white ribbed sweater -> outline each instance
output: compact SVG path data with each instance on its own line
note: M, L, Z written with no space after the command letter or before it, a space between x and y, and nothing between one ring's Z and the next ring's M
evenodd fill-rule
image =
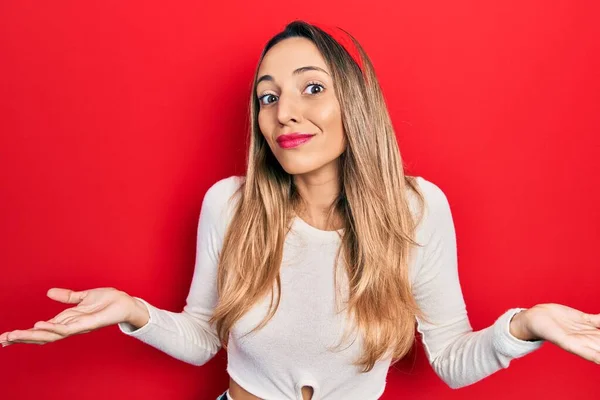
M362 373L350 363L360 352L361 338L341 352L331 352L326 349L338 343L346 319L343 314L335 314L333 275L333 263L340 241L338 232L318 230L296 216L285 242L281 276L282 292L280 305L275 315L264 328L246 337L241 336L257 325L268 310L270 295L253 308L234 325L229 339L227 372L235 381L252 394L267 400L294 399L301 400L301 387L306 385L314 388L313 400L377 400L384 391L390 359L380 360L369 373ZM538 349L544 342L526 342L513 337L509 331L510 318L523 308L510 308L487 328L474 332L468 318L458 276L455 230L448 200L440 188L422 177L417 177L417 181L425 196L426 210L424 219L417 229L416 240L425 246L416 249L409 268L412 289L419 306L432 323L417 320L427 357L438 376L454 389L471 384L509 365L510 361ZM211 359L220 348L215 329L207 323L217 300L216 282L217 262L227 226L231 219L233 206L227 202L244 178L232 176L216 183L206 192L199 218L195 269L185 308L179 313L160 309L139 298L147 306L150 316L149 323L136 330L127 323L118 324L121 331L188 363L202 365Z

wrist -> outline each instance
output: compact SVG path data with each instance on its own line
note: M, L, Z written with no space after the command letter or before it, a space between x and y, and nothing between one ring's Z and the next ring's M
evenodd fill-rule
M536 337L531 333L529 327L529 321L530 309L525 309L515 314L511 319L509 326L509 331L511 335L520 340L525 341L536 341L540 339Z
M130 296L130 311L127 318L125 322L126 322L133 326L137 329L142 327L148 323L150 316L147 308L143 302L136 298Z

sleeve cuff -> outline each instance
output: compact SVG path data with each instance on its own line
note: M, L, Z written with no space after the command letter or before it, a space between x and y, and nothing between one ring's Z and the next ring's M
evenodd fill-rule
M545 341L544 340L530 341L525 341L517 338L510 333L510 322L513 316L518 313L527 309L524 308L512 308L507 311L497 319L494 325L494 336L493 343L496 350L500 353L511 358L519 358L541 347Z
M118 328L119 326L120 331L127 335L134 336L141 335L150 329L151 324L156 320L155 314L155 310L153 306L143 299L138 297L133 297L142 302L146 307L149 313L149 319L147 323L141 327L137 328L129 323L125 322L118 323Z

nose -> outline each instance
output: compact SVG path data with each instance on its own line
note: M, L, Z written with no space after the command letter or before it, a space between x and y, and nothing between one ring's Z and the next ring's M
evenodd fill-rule
M285 95L281 94L277 102L277 117L280 124L285 125L291 122L300 122L301 118L301 109L300 100L289 94Z

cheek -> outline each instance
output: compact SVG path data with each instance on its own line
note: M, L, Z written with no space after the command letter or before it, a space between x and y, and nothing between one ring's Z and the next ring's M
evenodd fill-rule
M267 122L263 112L259 112L257 120L260 129L263 133L267 131L267 129L266 122Z
M272 127L272 122L270 121L270 117L265 112L261 111L258 115L257 119L260 131L270 145L272 145L271 141Z
M329 103L318 108L318 114L315 116L315 120L321 125L320 127L325 134L325 138L329 143L338 142L342 142L345 140L340 106L336 103L330 102Z

